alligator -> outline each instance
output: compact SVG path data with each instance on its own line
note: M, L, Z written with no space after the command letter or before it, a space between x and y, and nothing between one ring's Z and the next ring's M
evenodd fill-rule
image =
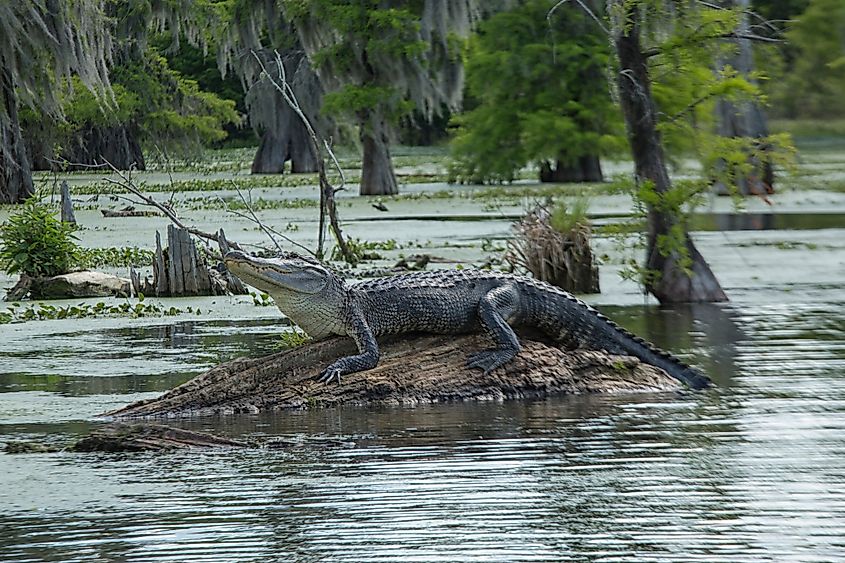
M312 338L319 339L334 335L350 336L356 344L360 354L340 358L322 370L318 378L325 383L337 381L344 375L374 368L379 360L379 348L376 338L383 335L417 332L441 334L457 334L485 331L496 347L470 354L466 366L483 370L485 374L511 361L522 349L513 326L523 334L542 334L564 349L584 348L602 350L611 354L630 355L662 369L691 388L700 389L710 385L710 379L700 371L622 328L592 307L565 291L533 278L498 272L472 269L427 271L402 274L350 284L318 260L290 252L283 252L273 258L260 258L238 251L229 251L223 259L228 269L246 283L270 295L279 309Z

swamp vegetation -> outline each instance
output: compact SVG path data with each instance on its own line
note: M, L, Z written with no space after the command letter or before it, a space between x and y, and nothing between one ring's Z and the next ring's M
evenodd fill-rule
M395 391L394 401L333 408L340 389L312 387L304 336L263 294L169 297L137 295L0 302L0 559L19 561L491 560L839 560L845 556L845 112L845 8L840 0L678 2L663 0L349 2L345 0L36 1L0 5L0 291L11 289L20 274L94 269L123 278L152 275L158 230L163 235L174 217L199 233L219 233L251 253L275 254L269 231L284 249L322 250L325 260L351 280L427 268L486 268L543 274L547 256L561 262L590 253L602 292L581 296L621 325L707 372L716 386L698 394L656 385L647 393L598 394L595 380L578 376L556 397L537 392L558 384L533 372L482 403L420 404L408 376L415 361L434 379L461 367L465 351L482 337L428 339L425 354L400 344L378 371L349 388ZM173 443L216 434L224 447L110 455L65 449L87 434L110 440L104 413L177 402L190 414L192 396L172 390L207 372L188 386L197 395L216 389L223 398L203 415L167 420ZM269 412L228 391L234 380L304 409ZM62 182L69 185L77 226L58 222ZM292 380L270 372L280 356L303 360ZM328 185L343 235L324 226ZM220 248L199 236L193 245L216 268ZM465 393L508 385L494 374ZM531 362L550 353L530 343L525 354ZM331 356L350 342L316 343ZM305 121L280 94L280 89L300 102ZM543 208L543 226L524 221ZM594 368L587 354L575 375ZM627 378L626 364L604 366Z

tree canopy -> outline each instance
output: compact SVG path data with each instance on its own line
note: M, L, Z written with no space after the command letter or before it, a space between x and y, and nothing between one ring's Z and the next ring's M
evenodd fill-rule
M0 104L0 203L24 201L33 191L30 163L21 134L18 114L21 107L30 107L52 118L60 118L62 114L61 90L56 88L56 83L76 76L80 84L91 90L100 99L107 103L110 93L108 66L112 52L112 40L105 16L105 0L80 0L73 2L58 2L50 0L33 0L28 2L3 2L0 6L0 96L3 100Z
M481 24L468 43L466 56L467 94L475 107L453 119L458 130L453 145L455 178L470 182L513 181L527 164L536 163L541 171L555 167L571 174L550 175L550 179L575 181L602 180L597 156L620 151L622 144L622 118L610 95L610 89L605 77L610 55L607 40L588 15L577 7L565 5L546 18L555 3L548 0L530 0L513 9L496 14ZM584 174L580 163L595 157L597 175Z

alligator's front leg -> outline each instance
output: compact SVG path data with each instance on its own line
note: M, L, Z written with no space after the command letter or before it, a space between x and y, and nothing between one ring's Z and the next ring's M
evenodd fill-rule
M374 368L378 362L380 355L377 341L372 331L361 312L356 310L351 313L349 323L350 329L349 334L355 342L360 353L356 355L349 356L338 359L323 370L318 377L319 381L326 383L334 381L340 382L340 376Z
M467 366L471 368L479 368L483 370L485 375L510 361L520 352L521 348L517 336L507 321L519 314L519 293L516 287L509 284L491 290L481 298L478 311L479 319L485 331L496 343L496 348L481 351L470 355L467 361Z

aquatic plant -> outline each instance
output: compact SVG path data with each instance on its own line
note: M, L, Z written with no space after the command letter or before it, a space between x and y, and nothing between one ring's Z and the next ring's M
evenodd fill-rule
M76 305L56 306L41 302L22 305L16 302L11 303L5 311L0 311L0 324L16 323L40 320L53 320L104 317L127 317L132 318L166 316L174 316L182 314L191 314L202 315L201 309L189 306L184 309L172 306L166 307L159 303L146 302L141 294L135 303L129 300L113 305L108 305L104 302L98 302L94 304L80 303Z
M136 247L80 248L73 266L82 269L88 269L106 266L117 267L127 267L132 266L136 267L149 266L153 264L154 251L147 249Z
M599 293L598 271L590 246L591 227L587 215L588 205L586 199L580 199L570 206L559 203L550 209L540 205L513 226L514 237L508 241L508 249L504 259L514 267L528 270L536 278L553 284L573 293Z

